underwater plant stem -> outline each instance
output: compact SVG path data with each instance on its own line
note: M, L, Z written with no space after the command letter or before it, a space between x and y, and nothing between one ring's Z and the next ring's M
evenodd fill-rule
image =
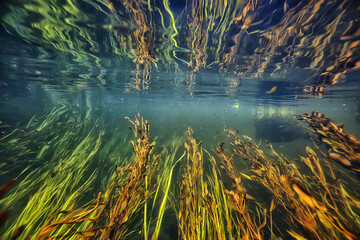
M186 151L184 151L184 152L180 158L176 161L170 171L166 187L165 191L164 196L161 203L158 218L156 224L154 235L153 234L152 240L156 240L158 238L161 226L162 220L164 214L168 195L171 183L171 182L173 171L177 163L182 160L186 153Z
M143 223L144 229L144 239L146 240L148 239L147 228L147 201L145 201L144 206L144 225ZM148 177L146 174L145 179L145 191L147 194L148 188Z

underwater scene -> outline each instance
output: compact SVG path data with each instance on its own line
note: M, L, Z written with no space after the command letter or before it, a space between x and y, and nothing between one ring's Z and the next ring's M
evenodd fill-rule
M134 239L155 240L200 239L287 240L360 239L360 2L356 0L2 0L1 4L0 51L0 239Z

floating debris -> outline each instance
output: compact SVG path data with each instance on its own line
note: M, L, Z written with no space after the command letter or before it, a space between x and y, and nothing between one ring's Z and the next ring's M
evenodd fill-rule
M270 94L274 93L277 89L277 87L275 86L270 89L272 90L266 91L266 94Z

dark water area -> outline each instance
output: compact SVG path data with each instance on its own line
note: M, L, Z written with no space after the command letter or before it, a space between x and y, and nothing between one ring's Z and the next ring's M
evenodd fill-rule
M0 35L0 187L0 239L13 239L173 239L359 239L360 229L360 110L360 43L359 4L355 1L143 1L77 0L59 1L31 0L2 1Z

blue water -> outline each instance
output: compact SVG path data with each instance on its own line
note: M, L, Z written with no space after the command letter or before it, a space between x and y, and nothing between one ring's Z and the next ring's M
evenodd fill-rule
M71 153L87 135L105 132L99 152L90 163L84 179L96 171L93 187L78 199L77 207L94 200L98 191L104 191L111 168L132 158L131 143L132 136L126 116L132 118L138 113L150 123L150 133L156 144L156 151L161 152L173 139L183 138L189 126L193 131L194 137L202 142L201 146L212 154L215 147L226 140L225 128L236 129L240 135L247 135L268 154L267 141L273 145L274 149L299 164L307 146L316 148L306 129L307 125L298 121L295 115L317 111L325 114L336 123L344 123L344 130L359 139L360 135L360 114L359 25L358 4L354 1L333 1L316 7L313 1L275 1L256 3L256 8L248 13L242 12L246 5L233 0L226 10L238 9L234 16L245 18L237 22L230 18L221 18L211 11L193 16L185 2L170 1L168 11L162 1L150 1L154 11L148 10L146 1L140 2L150 27L149 33L139 26L130 7L126 8L125 1L114 2L115 13L107 1L70 1L62 2L40 1L19 1L5 1L1 11L0 60L0 161L0 186L12 179L18 179L17 185L9 192L11 196L0 202L1 211L8 209L9 203L19 204L10 207L15 209L0 233L3 237L20 215L30 198L36 195L36 186L23 199L16 195L32 171L55 177L58 172L56 158ZM170 221L164 225L164 239L177 239L176 217L170 214ZM65 111L52 121L50 127L39 130L40 124L56 110ZM345 174L347 183L358 182L358 175L336 165ZM269 193L258 194L256 183L249 193L259 195L268 206L271 200ZM60 154L57 148L68 130L72 136ZM146 49L153 58L147 64L138 59ZM192 19L202 19L201 31L191 28ZM283 239L290 239L285 230L281 230ZM32 234L26 231L19 239L28 237ZM172 27L172 16L178 33ZM39 220L39 226L45 223L45 218ZM57 207L53 213L65 210ZM355 188L354 197L360 197ZM319 149L327 152L323 144ZM207 28L208 24L213 24L213 29ZM301 22L308 17L309 23ZM137 1L130 1L133 7ZM310 234L309 239L317 239ZM294 32L285 30L295 28Z

